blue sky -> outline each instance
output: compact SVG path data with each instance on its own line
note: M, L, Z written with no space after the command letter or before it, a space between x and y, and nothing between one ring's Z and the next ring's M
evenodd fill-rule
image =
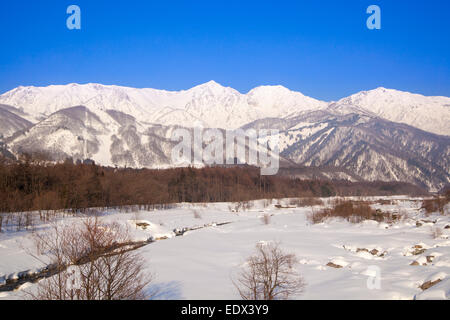
M245 93L257 85L280 84L313 97L325 100L335 100L362 90L372 89L380 86L430 95L450 95L450 1L363 0L329 1L266 1L202 0L181 1L123 0L113 1L91 0L2 1L0 5L0 94L20 85L44 86L49 84L84 83L91 82L173 90L186 89L211 79ZM66 9L71 3L81 7L82 30L68 30L66 26ZM366 26L366 9L371 3L381 7L381 30L368 30Z

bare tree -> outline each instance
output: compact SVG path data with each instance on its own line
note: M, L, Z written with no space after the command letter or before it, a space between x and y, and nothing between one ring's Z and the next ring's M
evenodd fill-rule
M303 278L298 274L294 267L297 263L295 255L284 253L280 248L278 243L271 243L267 244L258 244L256 247L256 253L247 259L246 265L239 275L238 282L234 284L243 300L278 300L287 299L292 295L301 293L305 285Z
M39 282L36 293L28 293L32 299L47 300L134 300L147 298L144 289L152 280L151 276L144 273L144 261L132 248L128 232L117 223L102 224L98 218L87 218L80 225L62 226L54 223L53 231L36 235L36 245L41 254L47 255L53 261L49 269L54 275Z

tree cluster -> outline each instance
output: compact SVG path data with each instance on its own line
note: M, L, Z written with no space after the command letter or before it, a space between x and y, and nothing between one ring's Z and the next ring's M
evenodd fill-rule
M93 164L74 164L70 162L59 164L51 164L39 165L27 161L23 162L0 163L0 212L20 212L36 210L81 209L96 207L111 207L133 205L146 205L185 202L213 202L244 201L267 198L350 196L405 194L416 194L421 191L415 186L398 182L357 182L322 180L303 180L289 176L261 176L258 168L245 166L227 167L209 167L200 169L190 168L179 168L159 170L145 169L120 169L100 166Z

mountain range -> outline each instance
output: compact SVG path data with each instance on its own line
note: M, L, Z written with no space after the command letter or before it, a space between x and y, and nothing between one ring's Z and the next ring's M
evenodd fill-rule
M222 130L249 129L279 129L281 163L286 166L304 166L329 169L322 171L322 175L332 178L413 182L431 191L438 190L450 182L450 97L431 97L385 88L363 91L337 101L327 102L318 100L280 86L259 86L245 94L211 81L188 90L171 91L90 84L53 85L46 87L19 87L0 95L0 140L12 154L41 151L50 155L56 160L90 158L103 165L161 168L171 167L171 150L175 143L169 139L173 130L180 127L218 128Z

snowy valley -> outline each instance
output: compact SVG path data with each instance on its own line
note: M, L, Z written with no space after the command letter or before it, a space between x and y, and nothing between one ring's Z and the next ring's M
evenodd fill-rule
M438 212L427 214L422 207L422 198L396 197L351 198L360 201L369 201L374 209L401 216L399 220L388 222L365 220L355 224L335 217L320 223L313 223L310 218L311 214L331 205L336 198L322 199L323 203L311 206L299 206L299 199L261 200L243 203L180 203L165 209L144 210L134 206L127 209L100 211L96 213L105 222L112 221L117 222L129 229L134 241L151 241L136 250L145 260L146 271L154 274L154 281L145 290L158 293L152 299L239 299L239 295L232 282L257 244L278 242L283 249L296 255L296 269L306 282L302 293L291 298L298 299L450 299L450 221L448 204L444 215ZM0 236L0 299L22 299L26 297L25 293L36 289L36 284L26 282L13 291L4 290L5 284L26 274L31 274L46 266L46 257L37 255L33 242L33 233L49 232L52 222L39 222L39 214L35 212L35 225L28 230L17 231L12 223ZM85 217L80 215L62 217L61 212L54 217L61 224L75 225Z

